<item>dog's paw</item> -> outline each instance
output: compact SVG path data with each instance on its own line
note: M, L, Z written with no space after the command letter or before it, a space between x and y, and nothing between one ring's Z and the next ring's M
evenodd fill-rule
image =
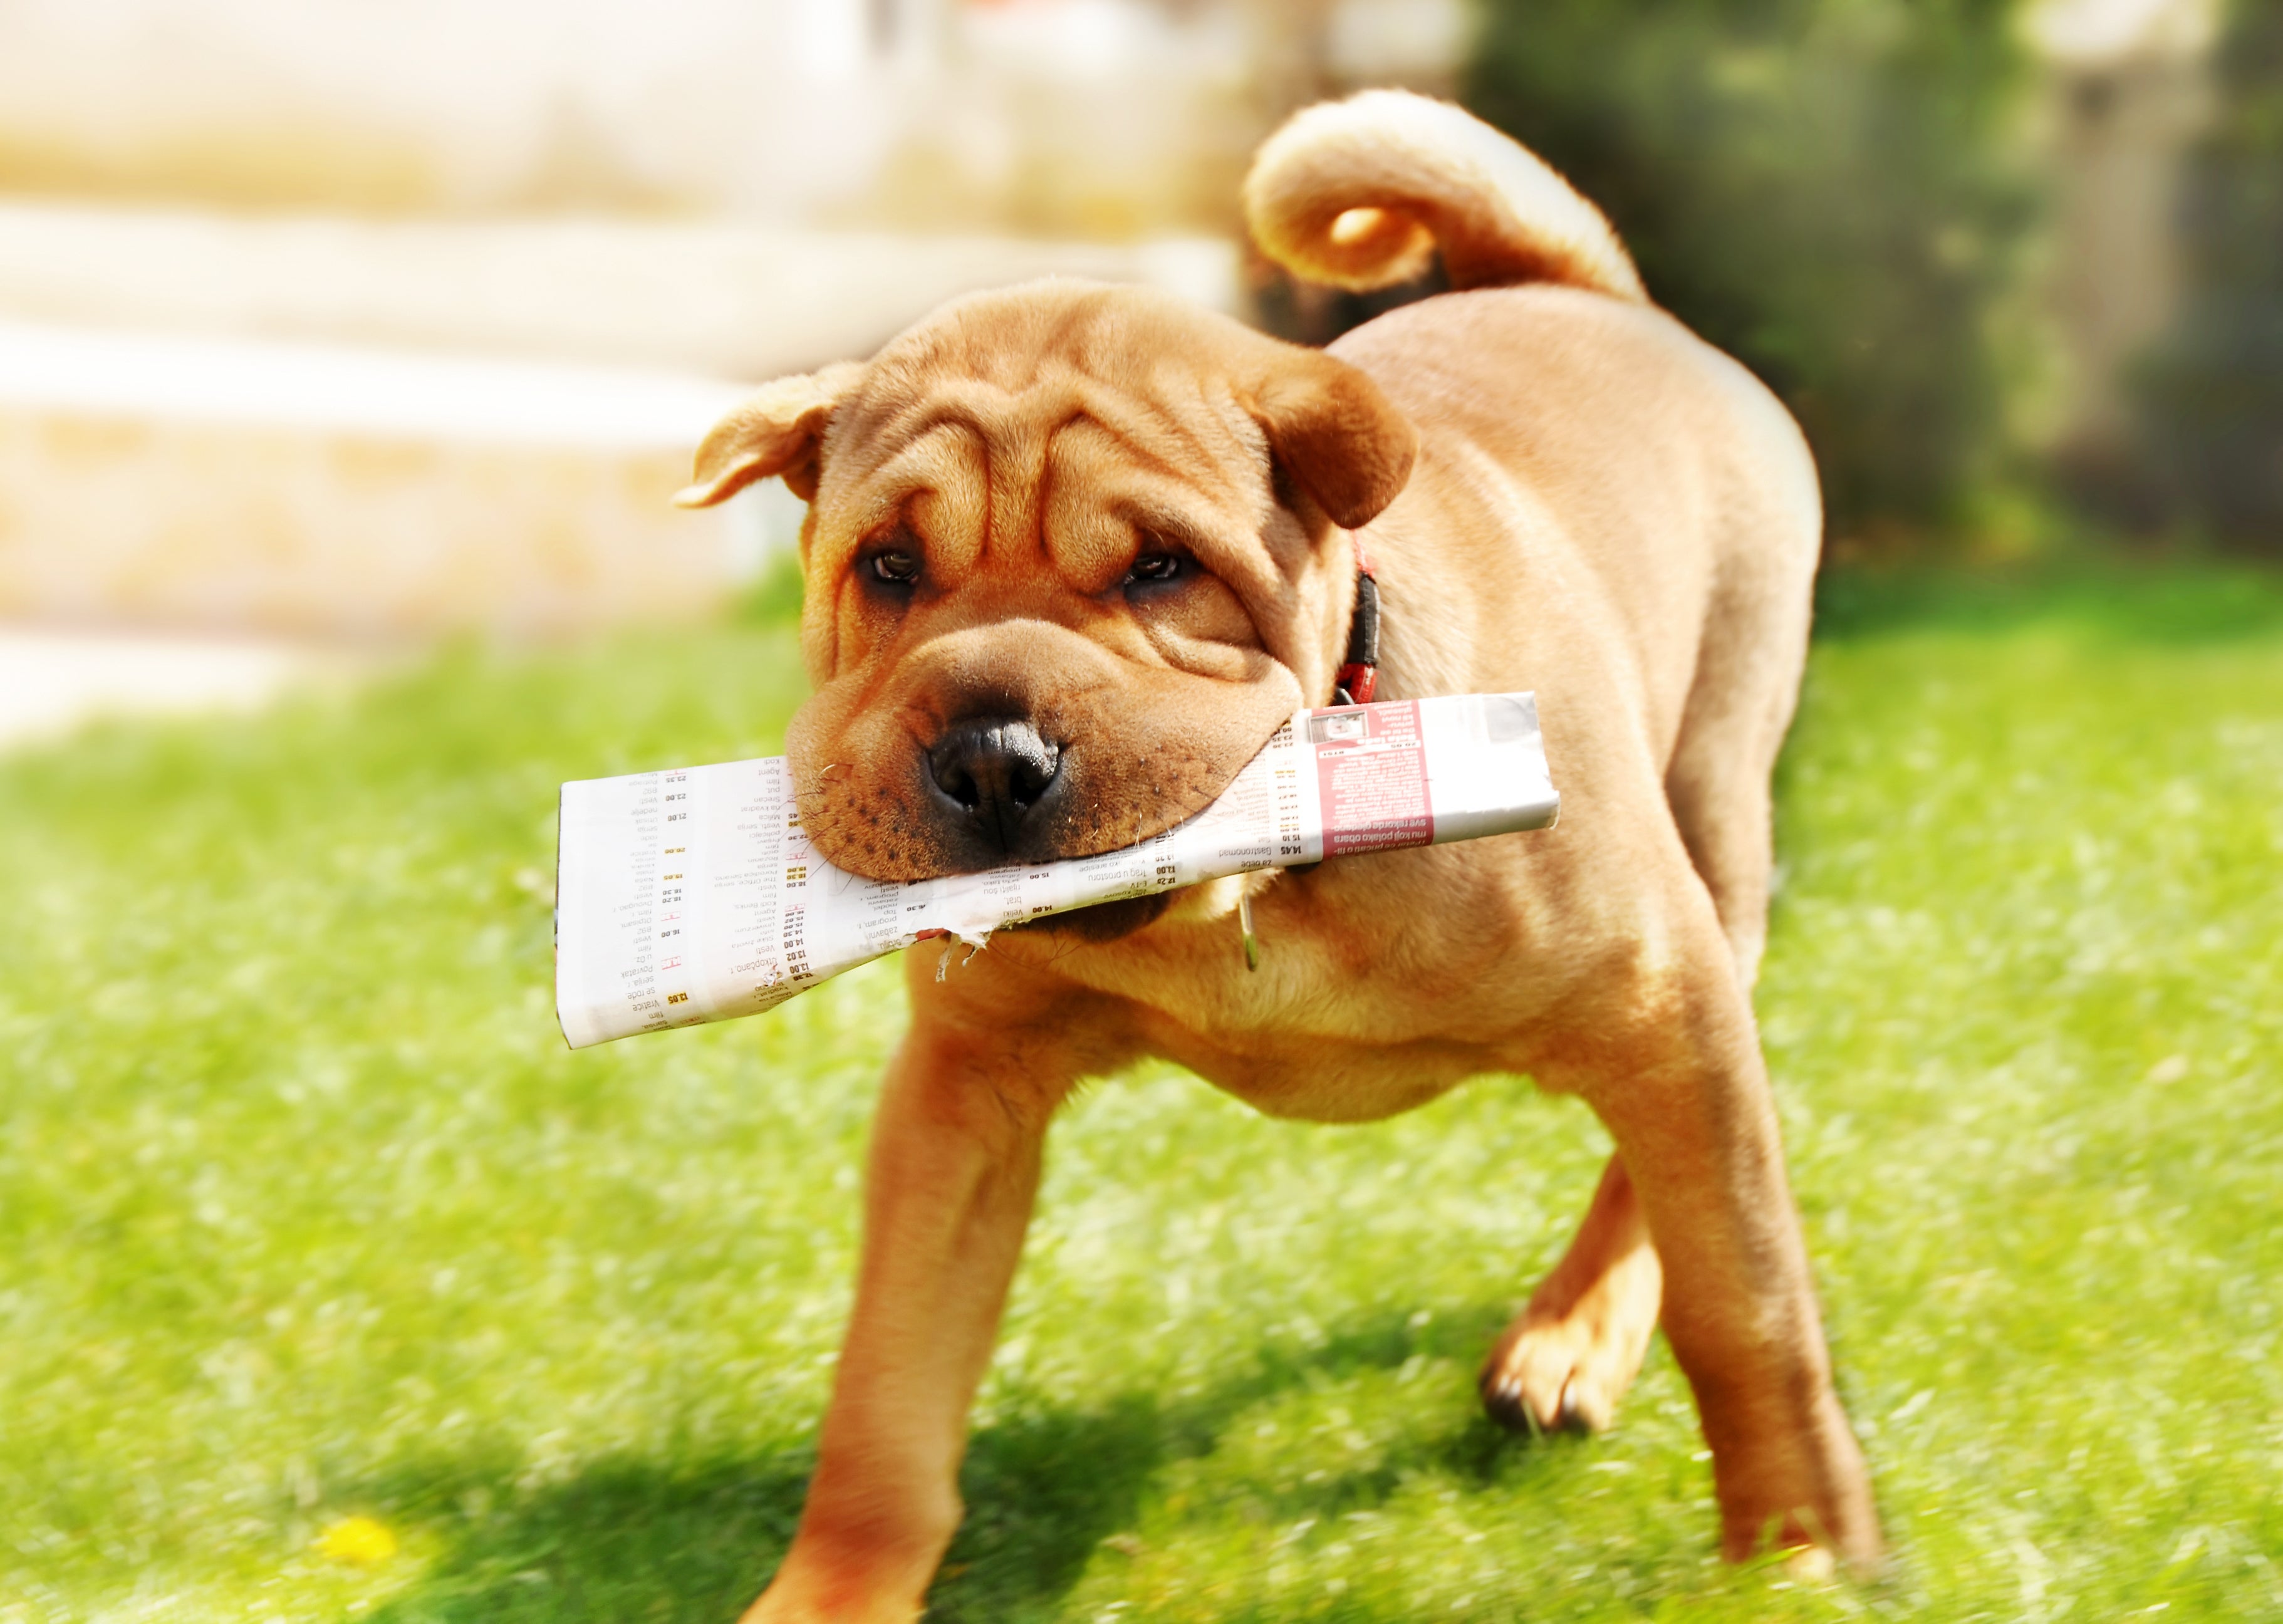
M1839 1561L1829 1549L1819 1544L1793 1549L1785 1557L1783 1565L1787 1578L1796 1583L1817 1586L1834 1582L1839 1575Z
M1640 1369L1656 1322L1659 1301L1655 1276L1644 1281L1607 1277L1565 1314L1534 1304L1505 1330L1477 1378L1480 1394L1489 1416L1507 1428L1519 1433L1600 1432L1610 1425L1617 1403Z

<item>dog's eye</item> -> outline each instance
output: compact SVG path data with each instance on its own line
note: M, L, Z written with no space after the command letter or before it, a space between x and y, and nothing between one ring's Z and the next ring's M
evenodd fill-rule
M1179 554L1159 551L1143 554L1136 558L1129 572L1127 584L1155 584L1173 581L1185 573L1186 562Z
M892 549L870 555L866 565L876 580L892 585L908 585L916 581L921 572L921 563L916 555L908 551Z

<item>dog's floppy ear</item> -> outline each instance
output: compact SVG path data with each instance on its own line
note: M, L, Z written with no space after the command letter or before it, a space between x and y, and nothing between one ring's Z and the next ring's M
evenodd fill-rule
M788 487L805 501L814 499L817 484L819 448L833 411L854 388L866 371L861 363L838 362L814 373L783 378L766 385L718 423L705 438L696 455L693 482L674 496L677 506L704 508L724 501L760 479L782 474Z
M1411 473L1417 449L1416 430L1366 373L1320 351L1297 350L1255 388L1250 405L1283 471L1337 524L1351 530L1370 521L1401 492Z

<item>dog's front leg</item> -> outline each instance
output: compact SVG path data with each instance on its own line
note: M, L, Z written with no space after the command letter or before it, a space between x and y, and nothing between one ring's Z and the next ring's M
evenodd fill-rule
M910 1620L962 1515L955 1481L972 1398L986 1369L1036 1192L1045 1131L1073 1075L1064 1042L1033 1029L984 1031L957 1027L922 1009L889 1070L877 1113L869 1159L863 1253L853 1309L821 1437L819 1464L793 1543L768 1590L746 1615L746 1624L797 1620Z
M1665 1278L1661 1323L1697 1399L1723 1518L1723 1553L1741 1560L1771 1541L1780 1547L1823 1547L1861 1573L1878 1565L1882 1542L1862 1457L1835 1390L1803 1237L1786 1178L1773 1105L1749 1006L1719 936L1708 927L1663 988L1634 1005L1648 1016L1623 1043L1625 1062L1584 1091L1611 1131L1641 1203Z

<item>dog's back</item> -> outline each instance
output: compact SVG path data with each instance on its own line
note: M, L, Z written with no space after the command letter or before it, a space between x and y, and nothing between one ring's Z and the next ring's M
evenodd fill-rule
M1250 223L1261 247L1300 277L1356 290L1383 288L1418 276L1438 249L1455 293L1404 307L1343 337L1332 351L1371 375L1422 430L1421 464L1410 487L1367 533L1385 567L1433 587L1403 597L1438 607L1431 625L1389 618L1389 665L1401 692L1531 686L1547 695L1550 718L1608 712L1603 706L1560 704L1565 688L1626 692L1639 738L1549 739L1588 773L1616 741L1635 746L1658 773L1689 855L1711 889L1748 980L1759 958L1769 868L1767 781L1788 722L1803 661L1821 517L1812 462L1790 416L1749 373L1654 306L1607 218L1531 153L1453 106L1398 91L1374 91L1299 113L1261 149L1244 188Z

